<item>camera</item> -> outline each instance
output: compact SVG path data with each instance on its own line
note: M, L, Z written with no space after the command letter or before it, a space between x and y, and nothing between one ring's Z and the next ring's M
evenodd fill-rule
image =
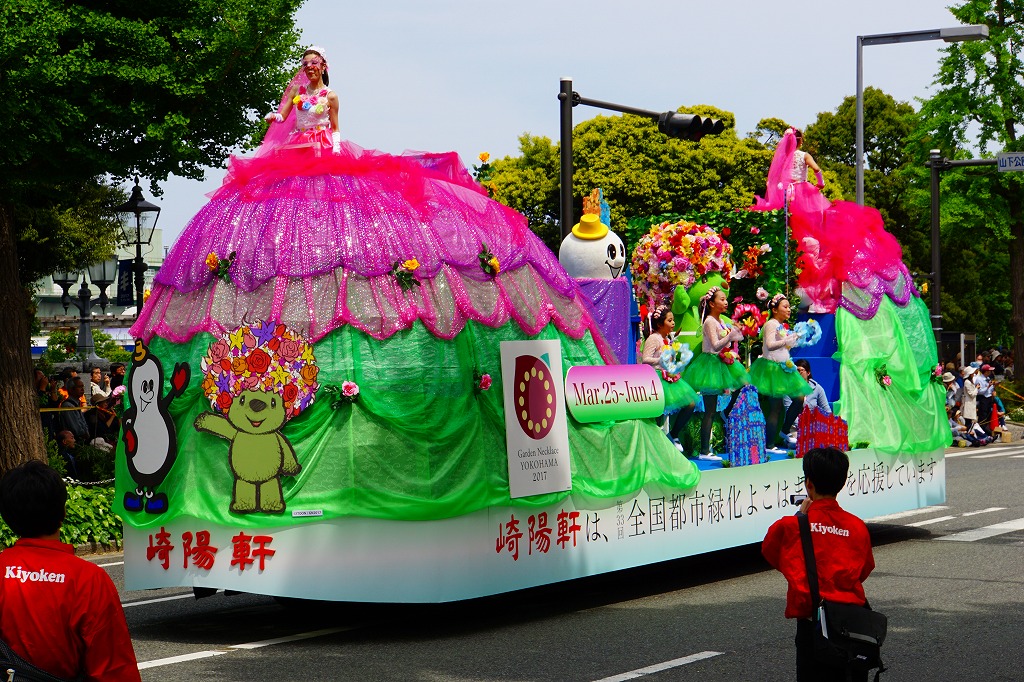
M790 503L795 506L799 506L807 497L807 494L790 494Z

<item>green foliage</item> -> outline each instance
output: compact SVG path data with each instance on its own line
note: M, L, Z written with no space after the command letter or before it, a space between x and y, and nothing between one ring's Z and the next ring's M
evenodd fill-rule
M48 465L56 471L63 477L67 477L67 463L59 453L58 443L51 436L48 429L44 431L45 445Z
M112 502L114 494L114 485L90 487L69 485L66 517L60 533L60 541L75 545L93 543L109 546L119 546L123 538L123 529L121 519L112 512ZM12 546L17 538L2 520L0 520L0 546L7 547Z
M990 340L1014 343L1015 357L1024 355L1024 265L1024 174L1002 173L988 168L948 170L942 174L943 278L943 327L991 334ZM940 149L946 158L970 157L969 147L975 144L983 151L1021 151L1024 145L1020 137L1020 123L1024 118L1024 59L1019 48L1024 40L1024 3L1019 0L972 0L950 7L951 13L964 24L987 24L990 39L948 45L935 80L936 94L922 105L920 124L911 137L916 156L922 162L931 148ZM963 256L970 266L955 273L973 281L965 283L946 269L945 261ZM983 317L974 307L983 304ZM1009 296L1002 295L1008 281ZM923 190L916 200L923 203ZM951 306L947 313L947 295Z
M494 161L489 169L488 188L494 199L517 210L527 218L530 229L536 233L552 251L557 253L562 238L558 222L559 206L559 149L548 137L537 137L525 134L519 137L520 157L508 157Z
M96 355L112 362L117 362L128 363L131 359L132 354L116 342L110 335L103 331L95 328L92 332Z
M47 342L47 348L42 355L42 359L50 365L68 361L79 357L76 351L77 335L73 332L66 330L55 330L49 334Z
M87 444L78 444L74 450L74 456L80 474L86 482L96 482L107 481L114 478L114 454Z

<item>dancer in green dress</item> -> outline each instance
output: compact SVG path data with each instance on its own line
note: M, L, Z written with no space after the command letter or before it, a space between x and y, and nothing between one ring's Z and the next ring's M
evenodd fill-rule
M698 395L688 383L681 378L679 370L674 373L668 370L662 361L662 355L666 348L671 345L674 326L674 314L668 306L660 305L653 311L649 322L651 331L644 343L642 354L642 362L652 366L659 375L665 395L665 414L671 416L671 425L669 431L669 437L681 452L685 452L684 446L679 442L679 437L692 415Z
M797 344L800 336L790 332L784 325L791 315L790 301L780 293L772 297L768 305L769 319L762 328L763 353L753 364L750 371L751 382L757 389L766 421L766 450L774 455L785 451L776 445L795 446L788 435L789 429L802 408L803 398L812 392L810 385L798 372L788 350ZM793 401L782 426L781 431L777 431L785 396L789 396Z

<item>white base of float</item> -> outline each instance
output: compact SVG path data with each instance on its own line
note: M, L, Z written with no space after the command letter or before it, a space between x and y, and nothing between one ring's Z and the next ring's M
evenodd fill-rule
M397 521L362 518L346 518L323 521L296 519L294 527L243 531L248 536L269 536L262 571L258 543L247 546L234 540L242 530L183 518L152 530L125 529L125 574L127 590L199 586L278 596L337 601L427 603L469 599L685 557L761 541L771 522L794 511L789 495L803 493L801 460L791 459L744 467L704 471L697 487L684 493L650 488L631 499L623 499L597 509L575 509L571 498L547 509L492 508L459 517L433 521ZM946 495L944 451L899 457L861 450L852 452L849 483L838 498L844 508L863 519L943 503ZM185 559L183 533L194 548L198 531L210 532L210 545L218 549L208 571ZM234 560L239 557L255 560L242 571ZM167 551L152 551L161 544L160 530Z

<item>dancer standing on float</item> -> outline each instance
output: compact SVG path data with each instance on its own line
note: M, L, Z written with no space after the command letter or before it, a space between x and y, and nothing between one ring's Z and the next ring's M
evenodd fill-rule
M719 396L733 393L727 413L732 406L738 389L750 382L735 346L742 338L742 332L731 325L725 313L729 305L725 292L715 285L700 300L703 339L702 352L690 363L682 378L704 397L704 412L701 427L699 460L722 461L721 457L710 452L711 434Z
M665 397L665 414L672 419L668 434L676 447L682 452L687 452L680 440L680 435L692 416L698 395L678 373L672 374L662 364L662 355L673 342L672 335L675 327L674 314L667 305L659 305L652 314L650 320L651 333L647 337L644 343L642 353L642 362L653 367L659 375Z
M789 351L799 340L798 334L788 332L784 325L791 315L790 302L784 294L778 293L769 301L768 308L771 317L762 328L763 349L762 354L753 364L750 371L751 382L757 389L766 421L766 450L773 454L785 453L778 445L791 446L796 444L789 439L788 432L802 408L804 397L812 393L811 387L797 372ZM777 432L785 395L793 400L782 425L781 431Z
M271 129L267 136L273 141L272 135L290 134L289 144L307 144L314 148L330 148L335 154L340 151L341 134L338 128L339 101L336 93L327 86L329 82L328 67L323 48L312 46L303 53L301 74L309 81L305 86L299 82L299 77L294 78L287 89L278 110L266 114L265 121L283 124L294 106L296 117L295 127L292 131Z

